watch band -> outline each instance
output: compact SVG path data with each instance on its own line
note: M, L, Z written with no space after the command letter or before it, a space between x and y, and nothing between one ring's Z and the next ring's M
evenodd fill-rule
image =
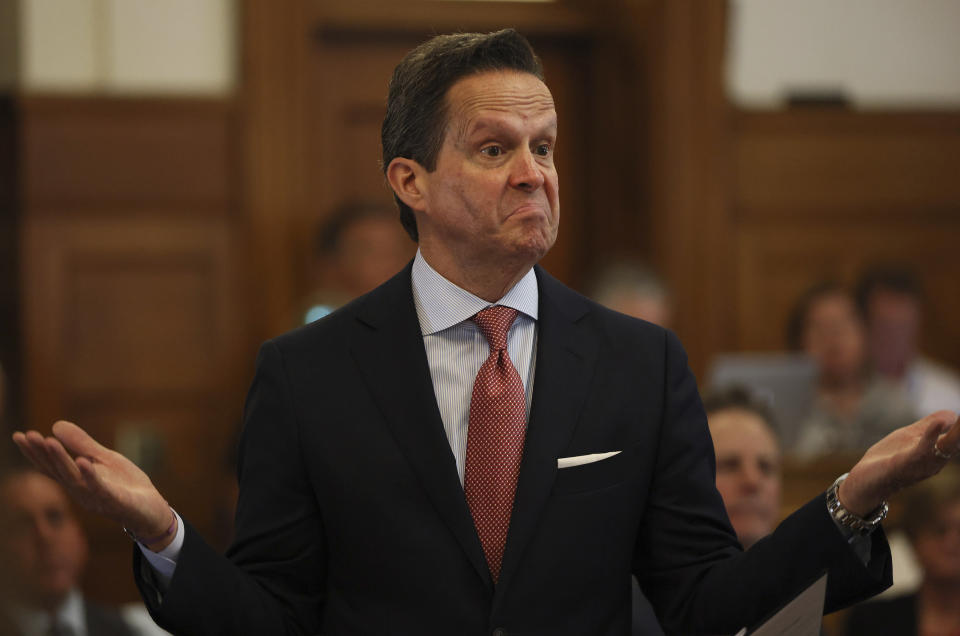
M839 499L838 493L840 485L848 477L849 473L845 473L838 478L826 492L826 500L828 511L835 521L840 525L847 528L861 536L865 536L873 532L887 516L890 508L885 500L865 517L861 517L851 512L844 507Z

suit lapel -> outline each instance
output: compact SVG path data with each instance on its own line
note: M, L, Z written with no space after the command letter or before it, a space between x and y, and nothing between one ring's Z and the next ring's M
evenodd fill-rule
M412 293L411 270L410 265L381 288L367 297L358 311L358 334L351 343L351 351L386 422L398 445L406 456L438 513L461 545L467 557L480 576L490 585L491 579L482 548L469 511L437 405Z
M596 363L598 347L593 332L580 323L590 309L586 301L537 267L540 298L536 368L530 417L500 580L497 586L495 604L501 598L518 567L524 550L534 535L546 501L551 491L557 470L557 459L567 446L577 423Z

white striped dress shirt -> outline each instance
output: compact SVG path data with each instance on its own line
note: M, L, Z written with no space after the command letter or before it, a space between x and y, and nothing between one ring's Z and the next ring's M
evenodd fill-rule
M533 385L537 334L536 323L538 315L538 286L536 276L532 268L504 297L494 303L481 299L444 278L429 265L418 250L412 269L413 297L423 337L435 394L444 428L455 459L460 481L463 485L470 405L475 377L489 355L489 345L477 326L470 318L482 309L495 305L502 305L516 309L519 313L508 333L508 353L523 382L528 419Z

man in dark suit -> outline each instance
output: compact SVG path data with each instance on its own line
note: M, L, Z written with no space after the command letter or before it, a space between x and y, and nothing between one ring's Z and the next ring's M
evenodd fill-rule
M873 512L895 488L938 471L958 445L959 429L941 436L954 419L942 412L895 433L876 446L824 497L816 498L747 553L741 553L715 487L712 446L694 380L676 337L658 327L604 309L563 286L535 264L553 244L559 223L558 179L553 161L557 116L536 56L521 35L507 32L436 37L410 53L394 72L382 134L385 174L399 202L402 222L420 246L414 262L384 285L320 321L264 344L246 408L240 463L236 540L225 558L217 554L168 505L142 472L68 422L57 422L50 438L35 432L14 435L24 453L66 484L80 501L122 523L140 538L134 571L156 621L178 634L325 634L627 634L630 620L630 574L634 573L668 632L733 632L774 608L824 569L829 569L828 610L874 593L889 583L889 553Z
M82 529L61 487L52 479L30 468L14 466L0 472L0 571L4 572L0 578L0 634L15 636L46 636L50 634L71 634L75 636L131 636L132 632L116 611L86 600L79 588L80 577L87 561L87 543Z

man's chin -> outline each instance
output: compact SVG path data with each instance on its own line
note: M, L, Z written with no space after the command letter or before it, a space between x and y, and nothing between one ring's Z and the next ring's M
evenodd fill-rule
M540 231L541 232L531 233L526 236L517 244L516 248L517 254L521 256L533 264L538 262L549 252L556 240L556 233L550 234Z

